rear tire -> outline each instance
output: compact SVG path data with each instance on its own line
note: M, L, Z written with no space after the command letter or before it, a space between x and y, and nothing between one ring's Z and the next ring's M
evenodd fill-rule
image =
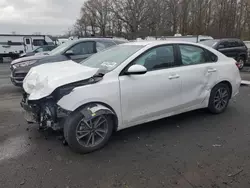
M102 115L93 117L89 120L86 120L86 119L80 111L78 111L67 117L69 118L65 121L64 130L64 135L65 139L72 150L78 153L84 154L92 152L100 149L106 145L109 140L111 136L113 131L114 123L111 116L109 115ZM98 127L98 122L100 125ZM96 129L94 128L97 127Z
M210 112L214 114L218 114L223 113L226 109L229 103L231 96L230 90L228 85L223 83L221 83L217 85L212 89L210 96L208 108Z

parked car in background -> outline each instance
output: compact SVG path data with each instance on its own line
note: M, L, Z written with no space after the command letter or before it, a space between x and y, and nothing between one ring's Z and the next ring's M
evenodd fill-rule
M20 55L20 58L25 57L32 56L36 54L36 53L40 53L47 52L51 51L57 47L58 46L52 45L45 45L40 47L39 47L34 50L30 52L24 53Z
M244 42L239 39L216 39L212 40L208 40L200 42L200 43L211 47L219 51L225 55L229 57L233 58L237 61L237 65L240 70L242 69L247 61L248 57L248 49Z
M75 151L82 153L92 152L104 146L108 141L113 132L144 123L189 111L202 108L207 108L213 113L218 114L225 111L231 98L235 96L239 91L241 80L239 72L234 60L211 48L200 44L176 41L151 41L127 43L115 46L96 54L79 64L69 61L43 65L32 68L26 77L23 86L25 93L21 104L25 111L27 121L31 123L39 123L41 128L63 129L65 138L71 148Z
M23 80L29 71L31 67L32 67L46 63L58 62L63 61L72 60L79 63L81 61L87 58L93 54L103 50L103 49L122 43L124 43L124 41L102 38L88 38L84 39L74 40L70 40L67 42L62 44L50 52L49 55L32 56L28 57L20 58L12 62L10 67L11 71L11 76L10 78L12 82L15 86L22 86Z
M250 41L244 41L244 42L248 49L248 62L249 64L250 56Z

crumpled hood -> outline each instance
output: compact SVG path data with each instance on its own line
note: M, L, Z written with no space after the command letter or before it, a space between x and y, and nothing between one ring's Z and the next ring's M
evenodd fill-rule
M20 58L17 59L11 62L11 65L15 65L14 64L26 61L35 60L39 60L45 57L47 57L47 55L43 55L39 56L31 56Z
M70 60L69 61L57 62L47 64L43 64L32 68L31 69L25 78L23 82L23 87L25 91L25 92L29 94L29 100L38 100L48 96L57 88L64 85L75 82L87 79L93 76L98 70L97 68L93 68L84 66L76 63Z

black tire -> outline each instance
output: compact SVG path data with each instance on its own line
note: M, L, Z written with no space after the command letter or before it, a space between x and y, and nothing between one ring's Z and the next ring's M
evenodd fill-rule
M228 85L223 83L221 83L217 85L212 89L210 96L208 108L209 111L214 114L218 114L223 113L226 109L229 103L230 97L231 99L231 94L230 89ZM223 100L224 102L220 104L223 104L223 106L222 105L218 105L223 107L220 108L219 109L216 102L218 99L217 95L219 95L219 90L227 93L227 97L224 97Z
M77 138L76 133L78 125L84 118L83 114L79 111L78 111L76 112L75 112L68 117L64 124L64 135L65 139L70 147L73 151L78 153L83 154L89 153L100 149L106 145L109 140L111 136L113 131L114 123L112 117L109 115L101 115L106 118L107 122L107 132L104 138L98 145L91 147L86 147L79 143L78 139ZM98 116L94 117L97 118Z
M241 57L237 58L237 61L239 70L242 70L245 65L246 61L244 57L240 56Z

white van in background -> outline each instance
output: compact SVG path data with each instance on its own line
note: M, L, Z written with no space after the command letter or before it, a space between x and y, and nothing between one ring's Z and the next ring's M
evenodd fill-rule
M30 52L37 48L38 47L45 45L50 45L54 44L52 40L49 36L43 35L27 35L7 34L0 34L0 63L2 62L4 57L9 57L13 59L14 59L18 58L20 54Z

